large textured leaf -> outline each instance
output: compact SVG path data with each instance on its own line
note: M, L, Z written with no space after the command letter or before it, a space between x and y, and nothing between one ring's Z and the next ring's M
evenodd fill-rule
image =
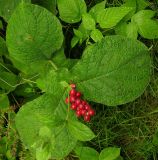
M6 43L2 37L0 37L0 56L3 55L7 54L9 52L7 50Z
M16 126L20 135L21 138L24 144L31 149L31 145L32 146L39 141L38 137L40 129L44 126L48 127L52 132L52 133L55 137L54 148L52 148L51 153L52 158L57 159L63 158L63 157L67 156L69 152L73 149L76 143L76 139L72 137L67 127L66 118L68 118L67 113L67 108L64 102L65 97L64 93L63 96L59 97L54 96L46 94L42 96L38 98L33 101L28 103L21 108L16 117Z
M120 155L120 148L110 147L103 149L100 154L99 159L100 160L116 160Z
M97 102L112 106L126 103L131 101L135 99L142 94L146 87L149 81L150 73L150 57L148 52L148 48L141 43L142 42L136 41L120 36L110 36L102 39L102 41L88 47L85 51L81 60L73 67L72 72L77 77L76 80L77 87L78 87L87 99Z
M7 44L11 59L16 67L25 72L30 72L36 69L40 66L47 60L50 59L53 52L60 48L63 40L62 28L60 23L58 20L52 13L45 9L39 6L30 4L23 3L19 5L19 6L15 11L12 16L9 22L7 29ZM15 35L17 36L12 36Z
M79 158L81 160L99 160L99 154L95 149L88 147L77 147L76 149L75 147L75 152Z
M10 17L15 9L19 4L19 3L23 1L24 2L29 2L30 4L31 0L0 0L0 16L2 16L7 22L10 18Z
M158 38L158 21L155 19L156 20L152 19L154 16L156 12L155 12L151 10L141 10L132 17L132 22L136 23L138 27L138 31L141 36L145 38L150 39Z
M86 4L84 0L57 0L58 7L59 11L60 17L62 20L68 23L75 23L80 21L82 16L82 14L86 13L87 7L86 9Z
M70 121L68 124L69 130L72 135L74 135L75 138L81 141L88 141L94 138L95 136L93 132L92 132L90 128L89 128L85 125L80 122L76 121Z
M112 8L108 8L100 11L97 16L97 21L101 27L102 28L110 28L116 26L116 24L120 22L121 20L122 19L133 9L129 7L110 7Z

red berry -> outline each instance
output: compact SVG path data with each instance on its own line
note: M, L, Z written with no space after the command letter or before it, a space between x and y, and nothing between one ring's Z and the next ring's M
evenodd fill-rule
M84 109L82 109L81 112L83 116L87 114L85 113L88 112Z
M81 104L81 101L78 97L75 102L77 106Z
M71 89L72 88L76 88L76 85L74 84L70 84Z
M80 98L81 97L81 93L79 92L77 92L76 95L76 97Z
M77 109L77 105L74 103L73 103L70 108L73 110L76 110Z
M73 90L69 90L71 91L69 92L70 96L76 96L76 90L75 89L71 89Z
M88 113L90 116L94 116L95 115L95 111L92 109L91 108L88 112Z
M76 112L76 116L79 117L82 115L82 110L77 110Z
M68 96L65 100L65 103L68 104L69 103L69 99Z
M87 103L87 102L83 100L82 103L84 105L88 104Z
M76 97L74 96L70 96L70 102L72 103L76 101Z
M78 106L79 111L80 110L84 109L84 106L81 102Z
M86 104L85 107L85 108L88 112L91 108L90 105Z
M86 122L90 122L90 115L85 115L84 118L85 123Z

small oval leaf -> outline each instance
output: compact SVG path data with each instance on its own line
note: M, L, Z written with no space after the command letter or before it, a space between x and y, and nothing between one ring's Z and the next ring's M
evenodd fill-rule
M90 128L89 128L85 125L84 124L77 121L69 121L68 126L70 133L77 139L81 141L88 141L94 138L95 136L93 132L92 132Z

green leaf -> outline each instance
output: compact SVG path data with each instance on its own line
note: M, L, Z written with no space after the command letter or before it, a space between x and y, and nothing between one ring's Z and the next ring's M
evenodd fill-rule
M51 57L52 53L59 49L61 47L63 40L62 28L60 23L59 21L52 13L45 9L39 6L30 4L23 3L19 5L19 6L15 11L12 16L9 22L7 29L7 44L11 59L16 67L24 72L28 73L33 72L37 72L38 68L42 67ZM17 36L12 36L15 35Z
M9 100L7 95L0 95L0 111L7 110L9 107Z
M94 41L95 42L101 41L103 37L103 36L100 30L96 29L91 32L91 37Z
M83 14L82 18L82 22L85 29L90 30L94 30L95 28L95 24L96 26L95 21L90 14L86 13L87 14Z
M83 38L83 35L81 31L79 30L73 29L75 36L76 36L81 39Z
M150 5L149 1L145 0L136 0L137 4L137 12L144 9Z
M119 157L114 160L123 160L123 157L119 156Z
M132 17L132 22L136 23L138 27L138 31L141 36L148 39L153 39L158 38L158 20L157 22L155 18L155 20L150 18L153 18L156 12L155 12L151 10L141 10Z
M32 0L32 1L33 4L37 4L43 7L44 7L50 11L54 14L56 15L57 12L56 7L56 0Z
M2 21L0 19L0 29L4 28L3 27Z
M98 3L90 9L89 13L95 20L96 21L97 21L97 17L100 11L103 10L104 10L106 2L108 1L106 0L103 1L99 3Z
M80 40L77 36L74 36L71 40L71 48L75 47Z
M136 40L138 36L138 29L137 25L133 22L128 23L128 25L125 21L124 23L122 23L116 26L115 28L116 34L125 36L129 38L135 39Z
M71 78L72 76L70 72L69 72L67 68L62 68L55 71L55 70L49 68L45 68L45 69L41 76L37 81L37 84L40 89L44 92L46 92L54 95L58 95L60 97L62 94L62 92L64 88L69 86L69 84L67 82L73 78Z
M0 56L7 54L8 54L8 53L5 40L1 37L0 38Z
M117 23L119 23L132 9L133 8L125 7L111 7L100 11L97 17L97 21L99 24L101 28L111 28L117 25Z
M6 92L9 92L14 90L15 89L18 82L18 78L19 79L15 74L9 72L1 71L0 76L0 88L4 89Z
M84 26L82 22L78 29L82 34L82 42L87 39L90 35L91 31L88 30L84 28Z
M54 53L54 55L52 59L52 60L55 64L57 67L58 68L63 68L61 67L71 69L76 63L78 60L76 59L72 59L66 58L64 51L64 48L61 48L61 49Z
M114 160L120 156L120 148L110 147L103 149L100 154L99 159L100 160Z
M0 3L0 16L2 16L6 21L10 21L9 20L16 7L22 2L26 2L31 3L31 0L1 0Z
M89 128L85 125L84 124L77 121L69 121L68 126L70 133L77 139L81 141L88 141L94 138L95 137L94 133L89 129L91 128Z
M97 43L90 46L84 51L82 59L72 68L71 72L76 76L76 81L74 78L74 81L81 92L84 93L85 98L92 101L108 105L113 106L126 103L132 101L141 95L144 91L149 82L150 76L150 72L151 62L149 53L148 49L145 45L140 42L120 36L108 36L104 38L103 37L102 41Z
M136 11L136 7L137 5L136 0L125 0L125 3L121 6L124 7L130 7L133 9L124 17L124 21L126 21L130 20L133 15L134 15Z
M92 160L99 160L99 154L95 149L88 147L77 147L76 149L75 147L75 152L79 158L81 160L89 160L87 159Z
M75 23L80 21L82 17L82 14L86 13L87 8L86 5L85 1L83 0L57 0L57 2L59 13L61 20L62 20L68 23Z
M20 110L17 115L15 120L17 129L24 144L25 145L31 150L33 145L39 142L39 131L41 132L41 128L44 126L49 128L51 132L54 136L54 147L52 147L51 152L51 158L56 159L61 159L69 154L70 151L74 148L76 144L76 140L70 133L67 126L66 119L67 117L71 119L71 110L68 117L67 107L64 101L66 96L65 91L63 91L63 95L60 97L52 95L45 94L34 100L24 105Z

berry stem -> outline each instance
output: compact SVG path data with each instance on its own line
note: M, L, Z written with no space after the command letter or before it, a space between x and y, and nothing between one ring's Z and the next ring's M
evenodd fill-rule
M69 118L70 106L70 97L68 93L68 99L69 99L67 112L66 120L67 122Z

